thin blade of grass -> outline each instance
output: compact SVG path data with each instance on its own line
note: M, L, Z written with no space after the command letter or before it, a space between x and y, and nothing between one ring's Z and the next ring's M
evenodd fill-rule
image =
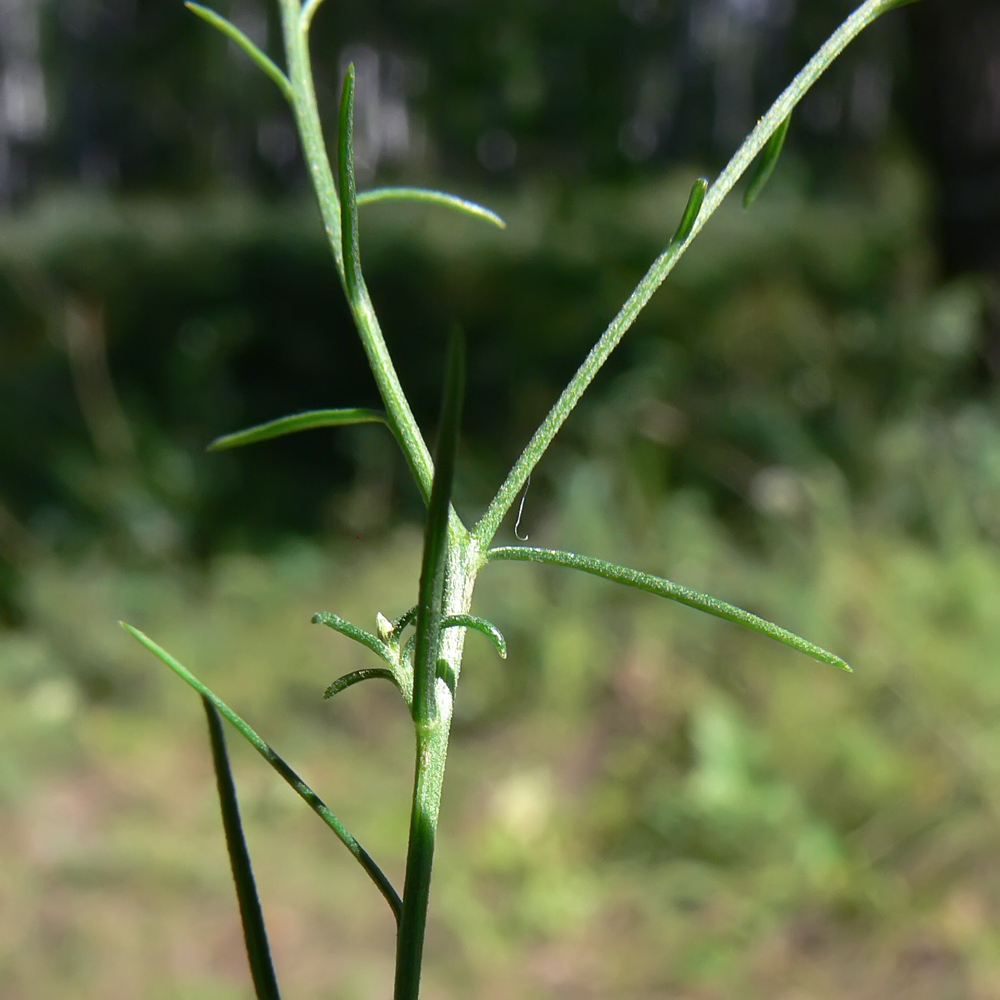
M748 208L754 203L770 179L777 165L787 136L792 117L790 113L784 120L765 145L755 169L748 182L743 199L743 208Z
M211 748L226 842L232 870L253 984L258 1000L281 1000L271 956L264 920L257 891L250 858L243 831L236 791L231 771L220 714L204 695L202 701L206 712Z
M418 725L424 725L436 718L435 683L437 668L448 545L448 525L464 394L464 340L461 332L455 331L450 340L438 438L434 460L435 468L426 522L416 627L414 665L413 716Z
M709 185L709 181L702 177L697 179L692 187L689 198L676 231L671 240L671 244L680 244L686 241L691 234L702 208Z
M235 712L174 657L138 629L125 622L120 622L121 626L215 708L258 752L329 827L353 855L385 898L398 922L401 910L400 898L385 875L367 852L319 797L277 753Z
M211 9L195 2L188 0L184 6L225 35L240 47L251 59L279 88L290 105L294 105L294 95L292 86L287 76L268 56L259 49L247 35L229 21Z
M208 445L207 451L221 451L260 442L306 430L371 423L386 423L386 415L380 411L361 408L343 408L308 411L283 417L218 437Z
M507 649L505 637L495 625L484 618L467 614L445 616L441 623L441 628L460 627L470 628L481 632L493 643L502 659L507 659Z
M728 603L665 579L591 557L554 550L515 546L494 548L487 552L488 561L524 561L542 563L576 569L687 605L709 614L743 626L799 651L821 662L835 666L847 672L853 672L848 663L840 657L769 621Z
M365 646L371 650L388 664L392 666L395 662L391 649L374 635L331 612L320 612L315 614L311 620L313 624L322 624L344 635Z
M469 216L487 221L501 229L506 229L506 223L498 214L483 206L458 196L437 190L416 187L397 186L371 189L357 194L358 207L384 201L407 201L429 203L453 209Z
M339 120L338 160L339 194L341 209L342 243L343 248L345 289L351 305L357 305L363 285L360 259L356 188L353 145L353 122L356 75L354 64L350 63L346 73L342 90Z

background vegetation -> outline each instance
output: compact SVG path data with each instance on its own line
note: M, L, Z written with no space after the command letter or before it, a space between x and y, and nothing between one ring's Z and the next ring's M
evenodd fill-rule
M428 997L1000 998L1000 850L997 784L1000 641L1000 425L996 402L1000 101L988 71L1000 48L1000 24L989 3L927 1L890 16L850 51L797 117L779 172L753 212L724 209L652 303L532 481L521 524L533 540L632 563L753 608L845 655L858 670L851 679L693 612L536 567L494 566L483 577L476 603L508 635L509 661L470 639L432 899ZM389 692L362 686L325 705L323 687L356 664L352 644L307 626L312 612L328 608L362 623L412 604L418 564L420 503L379 427L315 433L220 456L202 451L214 435L296 409L375 402L279 99L269 83L179 5L158 0L70 0L1 10L0 276L0 990L4 997L231 998L249 991L199 704L113 626L123 616L165 642L293 761L397 879L402 871L411 747L406 717ZM419 207L371 207L362 221L367 275L419 419L434 421L446 331L458 320L469 334L470 386L458 505L473 512L484 502L567 376L672 231L695 174L716 170L760 111L851 5L827 0L578 0L576 4L401 1L327 5L317 18L314 53L328 112L346 59L358 63L358 141L366 179L441 183L495 207L510 223L504 234ZM350 858L275 777L232 748L280 974L290 997L368 998L390 990L391 921ZM258 41L274 40L273 10L240 0L227 13Z

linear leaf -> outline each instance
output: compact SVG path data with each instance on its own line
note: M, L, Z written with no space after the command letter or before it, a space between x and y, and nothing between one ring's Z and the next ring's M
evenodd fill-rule
M250 859L243 831L235 786L230 768L224 733L220 716L210 700L203 696L202 700L206 712L212 753L227 849L229 854L252 979L258 1000L281 1000L271 957L266 930Z
M791 114L789 114L769 139L765 145L756 167L749 180L744 194L743 203L744 208L748 208L753 204L768 182L775 169L784 145L791 122Z
M392 651L389 647L374 635L331 612L320 612L313 615L312 624L323 624L358 642L370 649L391 666L395 663Z
M369 423L386 423L385 414L380 411L361 408L343 408L308 411L283 417L218 437L209 444L208 451L219 451L239 447L306 430Z
M507 655L506 639L496 626L484 618L467 614L458 614L445 617L441 623L441 628L458 627L473 628L488 637L493 643L502 659L506 659Z
M414 201L435 204L454 209L469 216L486 220L501 229L506 229L506 223L498 214L487 208L469 200L441 191L416 187L397 186L371 189L357 194L358 207L382 201Z
M525 547L500 547L489 550L487 557L489 561L514 560L544 563L577 569L678 602L746 627L767 636L808 655L819 661L833 665L850 673L853 669L840 657L783 628L740 608L659 577L591 557L553 550Z
M198 3L189 0L184 4L190 10L236 43L279 88L289 104L294 105L294 95L292 86L288 78L282 71L266 54L261 51L245 33L213 10Z
M387 901L397 921L401 910L401 900L392 885L371 857L321 799L275 751L237 714L175 658L138 629L125 622L120 622L121 626L199 694L208 700L221 715L228 720L277 772L333 831L361 865Z
M386 679L398 687L398 683L395 675L392 670L384 668L364 668L349 673L339 678L328 687L323 695L324 699L328 699L356 684L369 679Z
M342 241L344 264L344 276L347 295L352 305L359 302L363 281L361 272L353 141L353 122L356 75L354 64L350 63L344 79L340 106L338 152L339 193L341 208Z
M413 716L418 725L425 724L436 718L435 687L448 546L448 523L459 437L464 391L464 340L459 330L452 335L449 347L439 432L434 461L435 468L425 530L422 566L419 587L414 663Z
M709 182L706 178L700 177L694 182L683 214L676 231L670 244L679 244L685 242L691 234L702 208L709 186Z

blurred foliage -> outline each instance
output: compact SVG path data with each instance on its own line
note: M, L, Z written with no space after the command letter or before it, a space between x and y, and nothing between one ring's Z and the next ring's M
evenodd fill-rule
M490 567L476 603L509 637L510 661L470 637L436 876L428 990L434 996L775 998L993 998L1000 990L995 784L1000 514L1000 433L986 319L997 292L984 277L940 278L932 214L938 194L904 130L910 71L904 12L863 39L801 110L774 182L751 213L727 205L648 308L534 477L521 523L532 539L634 564L750 607L848 657L859 671L849 679L729 626L583 577L525 566ZM315 433L214 457L202 451L212 436L299 409L376 403L275 88L179 5L150 0L67 0L38 14L49 118L44 136L7 137L0 277L0 857L0 931L0 992L5 998L246 996L244 964L198 703L112 625L124 616L169 645L286 754L399 880L412 746L405 714L388 686L363 685L324 705L321 691L361 653L307 620L320 606L364 623L413 603L420 505L388 436L378 427ZM535 424L675 226L695 173L712 171L850 3L607 2L455 3L326 4L314 46L324 108L332 109L344 57L356 58L373 125L358 132L366 179L446 182L505 215L505 234L425 207L372 206L361 219L366 274L418 418L433 430L445 333L457 320L469 335L469 397L457 506L476 516ZM353 862L260 762L233 749L279 969L290 996L360 997L389 992L391 921ZM229 10L243 29L274 47L276 25L265 7L243 0Z

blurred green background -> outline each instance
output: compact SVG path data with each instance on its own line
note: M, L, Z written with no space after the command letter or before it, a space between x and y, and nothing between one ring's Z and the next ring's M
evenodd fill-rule
M889 16L855 44L802 106L773 184L750 213L726 204L643 315L534 475L521 522L531 541L631 563L753 609L848 657L858 672L849 678L720 621L568 572L501 564L484 572L475 603L509 638L508 662L472 635L460 695L429 930L426 997L751 999L1000 998L1000 418L1000 11L993 0L927 0ZM414 603L421 506L389 437L374 427L315 433L216 456L203 451L214 435L299 409L376 403L322 234L289 119L274 88L242 55L172 0L4 0L0 5L0 941L0 996L227 1000L251 995L198 700L115 626L125 617L173 651L266 736L331 804L397 882L401 881L412 752L407 713L389 689L366 684L324 704L323 687L364 660L356 646L308 623L312 612L331 609L365 626ZM469 336L469 392L457 504L474 519L565 381L674 229L694 176L717 172L766 105L853 5L842 0L387 0L362 4L331 0L317 16L313 49L322 108L329 119L347 60L357 64L360 181L434 184L487 203L509 220L505 233L424 206L372 206L361 219L365 272L418 420L433 432L446 332L458 321ZM249 749L231 747L280 977L288 998L389 996L394 946L387 909L348 854ZM261 0L234 0L222 12L276 54L276 11Z

